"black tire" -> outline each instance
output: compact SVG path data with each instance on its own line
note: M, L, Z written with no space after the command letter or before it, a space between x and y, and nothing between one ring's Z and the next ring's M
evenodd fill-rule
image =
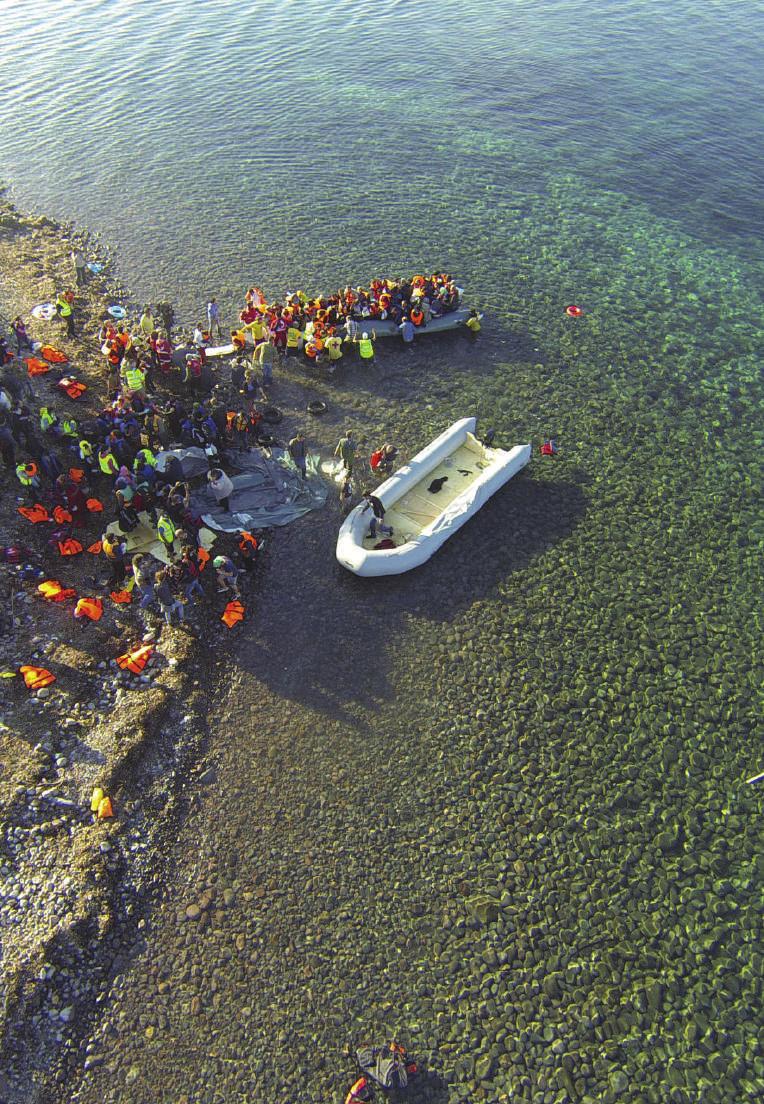
M315 400L307 403L307 412L315 416L320 416L327 412L328 408L326 403L320 400Z
M274 425L280 424L283 419L283 415L280 409L274 406L266 406L262 412L263 421L269 424Z

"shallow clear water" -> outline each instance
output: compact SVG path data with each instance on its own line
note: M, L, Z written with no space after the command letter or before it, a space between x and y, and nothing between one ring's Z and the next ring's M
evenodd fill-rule
M322 288L380 272L449 266L488 316L482 335L422 339L412 352L383 346L374 370L350 370L332 386L324 443L347 422L413 451L457 416L475 411L508 442L557 436L559 458L535 463L418 573L369 587L341 572L333 561L334 515L328 510L282 533L216 723L222 781L181 835L175 885L152 919L156 933L114 989L99 1032L121 1032L113 1063L78 1083L78 1099L144 1099L158 1082L177 1092L275 1099L286 1083L315 1101L340 1092L353 1070L334 1057L343 1044L395 1028L449 1085L431 1084L431 1100L747 1100L764 1088L755 1017L761 994L757 854L759 794L742 780L761 768L760 647L762 220L764 196L759 79L764 15L755 3L439 4L437 21L406 2L377 5L92 4L59 5L11 7L0 73L0 157L20 201L104 231L136 295L173 299L188 319L212 291L232 310L245 286ZM199 940L174 915L206 885L247 905L216 918ZM484 892L502 902L496 924L473 925L465 902ZM584 305L583 319L565 317L568 302Z

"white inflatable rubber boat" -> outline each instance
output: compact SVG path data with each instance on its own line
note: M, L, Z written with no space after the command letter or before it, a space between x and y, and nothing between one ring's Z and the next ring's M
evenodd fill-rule
M370 523L374 515L371 506L364 501L351 511L339 531L336 550L337 560L356 575L370 577L403 573L426 562L443 543L475 514L493 494L530 461L531 444L517 445L508 451L484 446L475 436L476 422L475 417L458 420L373 492L385 508L384 525L394 529L391 537L377 525L377 536L370 537Z

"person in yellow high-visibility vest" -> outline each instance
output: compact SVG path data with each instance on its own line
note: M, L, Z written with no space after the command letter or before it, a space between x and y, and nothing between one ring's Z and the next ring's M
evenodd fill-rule
M58 315L63 319L66 324L68 337L75 337L74 320L74 306L73 308L74 296L72 291L68 290L66 292L60 293L57 297L55 305Z
M360 339L356 336L355 341L358 345L358 350L361 358L368 360L373 359L374 355L374 347L373 343L376 338L376 333L372 330L371 337L368 332L363 332Z

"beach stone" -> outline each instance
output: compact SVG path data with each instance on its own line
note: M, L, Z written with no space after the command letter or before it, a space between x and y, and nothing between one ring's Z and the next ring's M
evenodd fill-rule
M665 830L659 833L656 839L656 844L662 852L668 854L676 852L681 847L682 841L682 833L681 828L677 827L671 830Z
M628 1090L629 1084L629 1080L627 1076L624 1072L619 1070L610 1074L609 1082L611 1091L617 1094L621 1094Z
M544 979L542 985L545 994L553 1000L558 1000L562 995L557 974L549 974Z
M497 899L486 894L478 894L465 900L465 906L472 917L484 925L494 923L498 920L500 912L500 903Z
M201 915L201 909L197 904L193 903L187 906L185 910L185 915L188 920L197 921Z
M490 1054L486 1054L479 1057L475 1063L475 1076L478 1081L485 1081L490 1078L494 1068L495 1062L494 1057Z

